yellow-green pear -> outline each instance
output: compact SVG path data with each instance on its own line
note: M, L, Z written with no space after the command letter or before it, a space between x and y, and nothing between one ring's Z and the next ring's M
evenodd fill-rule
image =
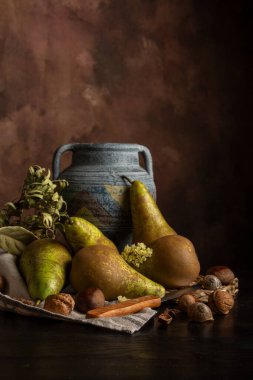
M128 247L122 253L122 257L137 270L154 281L158 282L168 289L187 286L195 281L200 271L200 264L194 247L191 241L185 237L178 235L168 235L160 238L151 243L149 247L141 246L141 248L135 245Z
M70 281L72 286L77 292L82 291L89 287L96 287L102 290L105 296L106 300L113 300L120 296L124 296L128 298L134 298L147 295L154 295L163 297L165 293L165 290L163 286L142 275L129 265L125 261L117 250L110 246L96 245L88 246L78 251L73 258L70 276Z
M21 272L25 279L28 289L28 291L32 299L37 302L44 300L49 295L59 293L63 287L66 281L66 279L69 273L72 256L65 246L56 240L47 238L49 239L41 239L35 240L27 246L21 255L19 264Z
M136 180L131 182L130 191L130 202L132 219L133 229L133 243L142 242L148 245L153 241L163 236L172 235L177 234L174 230L167 222L163 216L156 203L145 184L140 181Z
M75 253L79 250L84 247L89 246L100 244L108 246L117 249L114 243L102 233L102 231L93 224L81 217L77 217L75 216L66 221L64 226L65 228L65 236L67 241L74 251Z

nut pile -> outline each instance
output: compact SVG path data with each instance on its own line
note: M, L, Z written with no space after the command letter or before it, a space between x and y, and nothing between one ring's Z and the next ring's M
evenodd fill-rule
M181 295L177 300L177 307L179 312L187 314L188 320L196 322L202 322L213 321L216 314L219 315L227 315L234 306L234 300L239 290L238 287L238 280L230 268L223 266L213 266L207 270L205 276L202 275L198 277L197 282L202 287L190 294ZM158 320L162 325L166 319L168 325L178 313L170 313L170 309L166 308L165 311L158 316Z
M99 307L104 306L105 302L105 298L103 293L99 288L90 287L81 292L77 293L75 296L65 293L61 293L48 296L45 300L44 305L44 309L56 313L61 314L66 316L70 314L74 309L79 312L85 313L90 310Z

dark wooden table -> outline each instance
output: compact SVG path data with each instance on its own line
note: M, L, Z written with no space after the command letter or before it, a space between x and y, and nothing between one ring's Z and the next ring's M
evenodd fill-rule
M249 379L253 378L253 346L252 291L250 287L250 274L242 273L239 276L239 291L233 311L225 317L216 316L215 321L202 324L190 322L183 316L177 318L166 328L159 325L156 317L151 321L140 331L132 335L112 331L104 329L52 320L36 319L0 311L0 379L31 379L35 380L58 379L124 379L128 380L135 379L210 379L214 380Z

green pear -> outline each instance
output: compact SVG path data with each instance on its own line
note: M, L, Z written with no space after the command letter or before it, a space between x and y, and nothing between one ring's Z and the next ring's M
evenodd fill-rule
M145 261L138 263L139 267L136 267L132 264L136 270L153 280L158 282L166 288L177 288L187 286L195 280L199 274L200 270L200 264L194 247L191 241L185 237L178 235L169 235L160 238L151 243L149 246L153 251L151 256L147 257Z
M75 253L79 250L84 247L89 246L100 244L108 246L117 249L113 242L104 235L100 229L96 227L96 226L85 219L81 217L72 217L68 220L67 220L64 226L65 228L65 236L67 241L74 251Z
M164 287L142 275L129 265L121 256L117 249L109 246L97 245L88 246L78 251L73 258L70 276L70 281L72 286L77 292L82 291L89 287L97 287L103 291L106 300L113 300L120 296L124 296L128 298L134 298L146 295L154 295L163 297L165 293Z
M135 243L142 242L147 245L148 245L153 241L163 236L172 235L176 234L172 227L169 226L158 207L155 201L145 185L140 181L136 180L131 182L130 191L130 202L132 218L133 230L133 242Z
M59 293L65 284L72 258L70 253L63 244L53 239L40 239L34 241L27 246L21 255L19 264L20 266L20 270L25 279L28 289L28 291L32 299L38 303L43 300L49 295Z

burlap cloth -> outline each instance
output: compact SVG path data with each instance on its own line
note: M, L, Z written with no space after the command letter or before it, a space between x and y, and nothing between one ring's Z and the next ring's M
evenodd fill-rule
M12 312L29 317L40 317L56 319L69 322L85 324L97 326L107 329L119 331L132 334L141 329L156 313L156 311L150 308L146 308L137 313L121 317L106 318L86 319L86 315L73 310L69 316L65 316L47 311L48 310L43 309L44 304L43 302L38 306L27 305L22 302L17 300L17 298L21 298L30 299L26 285L17 267L17 257L13 255L0 250L0 275L4 276L8 284L4 294L0 292L0 310ZM62 290L68 293L70 286Z

